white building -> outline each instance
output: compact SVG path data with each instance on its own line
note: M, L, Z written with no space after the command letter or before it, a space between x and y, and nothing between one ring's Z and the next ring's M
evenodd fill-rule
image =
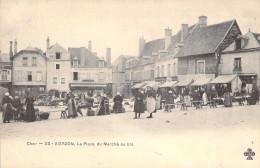
M46 88L47 86L47 92L54 91L56 91L56 93L61 95L61 97L64 97L69 90L69 85L71 78L71 67L70 56L70 52L65 49L58 44L57 43L49 48L49 37L47 40L47 46L48 50L46 52L46 57L48 58L47 67L47 83Z

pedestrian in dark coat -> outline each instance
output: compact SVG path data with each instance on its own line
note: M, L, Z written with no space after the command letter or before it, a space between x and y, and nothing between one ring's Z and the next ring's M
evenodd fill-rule
M251 98L249 102L250 105L255 105L257 101L258 103L259 100L259 94L257 89L255 88L253 88L252 91Z
M136 94L135 93L135 98L134 109L135 115L134 119L137 119L137 113L139 114L138 117L140 120L140 113L144 113L144 95L141 90L140 88Z
M166 100L165 111L170 112L171 112L171 109L174 103L174 96L171 90L166 94Z
M224 106L227 107L232 107L232 101L230 93L228 88L226 86L224 94Z
M122 108L123 97L120 95L120 92L117 92L117 94L114 98L113 100L114 102L113 109L115 113L119 107L121 110Z
M98 109L98 115L105 115L110 113L109 110L109 99L108 99L106 94L105 93L102 97L101 95L101 99L99 100L101 100L100 105Z
M7 123L6 122L10 123L10 121L12 118L13 111L12 102L12 98L10 97L8 91L7 93L6 91L5 96L2 101L3 111L2 117L3 121L3 123Z
M26 102L25 100L26 108L26 113L25 120L28 122L32 122L36 120L35 110L34 108L34 104L33 104L35 100L36 99L32 96L30 96L30 93L27 93Z

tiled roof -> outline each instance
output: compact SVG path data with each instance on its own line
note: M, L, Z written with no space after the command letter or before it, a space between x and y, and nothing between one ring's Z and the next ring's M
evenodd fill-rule
M256 39L259 43L260 45L260 34L258 33L253 33L253 35L254 35Z
M234 24L235 20L230 20L232 21L229 21L204 27L201 27L197 26L192 32L184 41L184 45L177 54L176 57L181 57L185 56L194 55L205 54L214 53L216 49L224 38L230 29L233 24Z
M46 59L47 60L48 59L41 51L30 46L27 47L27 48L20 50L17 54L13 55L10 59L12 60L17 56L23 53L27 53L25 52L29 53L27 52L32 53L36 53L40 55Z
M67 50L62 47L57 43L56 44L50 47L47 51L48 52L69 52Z
M98 63L99 58L93 53L86 48L84 47L80 47L82 48L70 48L68 49L70 53L71 57L71 60L75 59L76 56L80 61L80 66L87 67L98 67L99 64ZM84 58L84 60L81 59Z
M165 45L165 39L163 38L161 39L154 40L146 43L145 44L143 51L141 55L144 56L151 56L153 52L156 52L157 54L158 50L163 50Z

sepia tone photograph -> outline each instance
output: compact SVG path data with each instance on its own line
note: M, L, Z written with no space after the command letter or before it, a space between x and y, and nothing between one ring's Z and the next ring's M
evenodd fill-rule
M260 168L260 104L259 100L260 80L260 0L252 0L106 0L0 0L0 168L152 168L231 168Z

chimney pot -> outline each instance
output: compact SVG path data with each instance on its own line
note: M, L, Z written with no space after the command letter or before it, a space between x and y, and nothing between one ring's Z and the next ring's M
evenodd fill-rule
M17 53L17 40L15 38L14 47L14 55L18 54Z
M207 25L207 16L199 16L199 23L200 27L206 27Z
M106 51L106 59L107 67L110 67L111 65L111 48L107 48Z
M165 28L165 49L167 49L171 43L172 33L172 29L167 28L166 30Z
M188 35L188 24L182 24L181 27L182 25L181 32L181 42L184 42L185 37Z
M12 43L14 42L10 41L10 57L14 56L13 55Z
M46 42L46 50L47 52L50 47L50 40L48 35Z
M92 42L91 39L88 43L88 47L89 51L93 52L92 51Z

